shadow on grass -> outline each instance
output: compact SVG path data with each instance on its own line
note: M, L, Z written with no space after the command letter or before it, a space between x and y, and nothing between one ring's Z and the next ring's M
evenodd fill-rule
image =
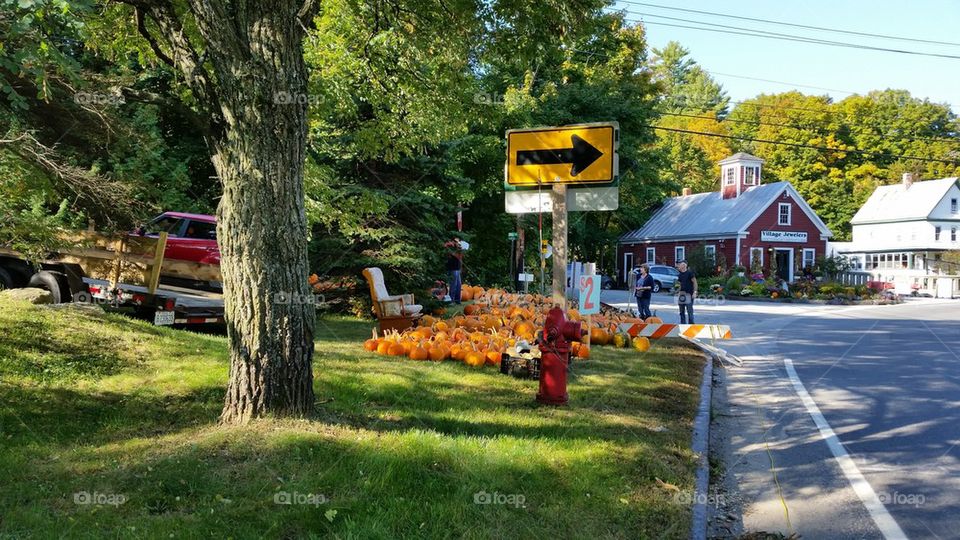
M222 406L224 391L223 387L205 387L183 394L158 394L148 391L132 393L98 392L81 392L58 386L16 386L0 383L0 447L28 446L50 448L68 448L76 445L103 444L135 437L152 437L206 424L216 421Z
M653 478L635 475L638 462L658 459L653 449L635 449L623 455L608 449L567 442L544 441L519 446L508 440L446 437L420 432L363 435L313 422L265 422L242 429L205 428L119 445L83 448L59 459L39 459L33 468L19 470L0 497L5 517L0 530L10 534L44 531L58 535L144 534L159 538L188 529L193 536L300 538L312 535L352 538L491 538L598 536L609 538L681 538L687 534L687 509L653 486ZM118 506L78 505L72 497L79 492L122 495L127 502ZM676 482L689 482L687 467L663 466L659 473ZM316 504L283 504L284 500L301 500L309 495L322 495L324 502ZM483 505L486 496L495 502Z

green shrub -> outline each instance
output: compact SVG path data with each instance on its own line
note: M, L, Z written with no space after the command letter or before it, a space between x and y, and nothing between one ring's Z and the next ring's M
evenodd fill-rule
M764 282L755 282L750 284L745 288L750 291L752 295L757 296L767 296L767 288Z
M726 282L726 290L731 292L741 290L743 287L743 280L738 276L734 275L729 278Z

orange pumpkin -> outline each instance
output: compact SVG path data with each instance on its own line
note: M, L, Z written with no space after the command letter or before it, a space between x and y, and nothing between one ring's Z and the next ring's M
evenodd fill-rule
M479 367L483 366L486 360L484 353L474 350L470 350L472 351L467 352L464 358L464 362L468 365L474 367Z
M607 344L608 339L608 335L603 329L599 328L593 328L590 332L591 339L590 340L592 344L599 345L603 345Z
M533 335L535 331L535 327L531 322L527 321L521 321L513 326L514 333L518 335Z
M417 360L427 360L429 357L429 351L420 343L415 347L411 349L408 355L410 359Z
M663 320L661 318L654 316L652 316L647 318L644 322L648 324L662 324Z
M381 355L388 355L390 347L393 343L387 340L381 340L377 347L376 352Z
M590 347L585 344L581 344L581 346L577 348L576 357L579 359L589 359L590 355Z
M391 356L406 356L407 352L403 344L395 342L389 344L389 346L387 350L387 354Z
M430 347L428 352L430 360L437 362L445 360L449 355L449 350L440 344L435 344Z
M461 292L461 302L469 301L473 299L473 290L467 286L463 286Z
M364 349L368 351L375 352L377 351L379 344L379 340L371 338L364 342Z
M478 314L481 310L480 306L476 304L470 304L465 306L463 310L465 315L474 315Z
M500 365L502 358L502 353L497 350L488 350L485 355L485 360L488 365Z
M650 341L647 337L639 336L633 338L632 343L633 348L638 351L642 352L646 352L650 347Z

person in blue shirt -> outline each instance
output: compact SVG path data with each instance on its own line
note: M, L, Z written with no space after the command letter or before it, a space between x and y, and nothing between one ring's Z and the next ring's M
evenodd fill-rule
M644 264L640 266L640 274L637 278L635 293L639 309L639 317L644 320L652 315L650 307L652 292L654 285L654 280L649 274L649 269L648 265Z

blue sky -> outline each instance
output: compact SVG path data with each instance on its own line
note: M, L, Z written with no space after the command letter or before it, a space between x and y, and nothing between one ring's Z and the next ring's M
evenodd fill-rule
M808 94L827 94L839 101L852 93L865 93L871 90L891 88L908 90L915 96L950 105L955 112L960 112L960 59L917 56L725 34L649 24L647 28L650 47L661 47L672 39L678 41L691 51L691 56L720 82L733 100L738 101L763 93L774 93L796 89ZM960 43L960 0L881 1L851 0L810 0L802 2L735 0L722 2L702 0L636 0L646 3L863 32ZM629 9L628 19L686 25L690 23L644 16L637 13L665 16L880 47L956 55L960 57L960 46L937 45L823 32L621 3L616 8ZM738 78L729 75L758 78L830 89L826 90Z

